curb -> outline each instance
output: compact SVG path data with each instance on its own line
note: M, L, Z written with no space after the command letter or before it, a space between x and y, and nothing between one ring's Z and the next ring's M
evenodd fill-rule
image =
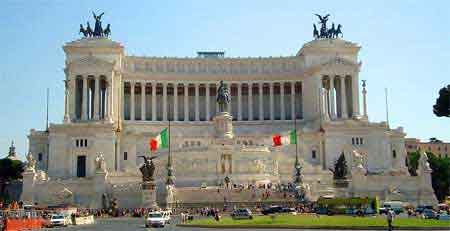
M178 224L175 226L182 227L208 228L227 229L259 229L304 229L327 230L385 230L388 228L385 226L327 226L311 226L289 225L204 225L182 224ZM393 230L450 230L450 227L393 227Z

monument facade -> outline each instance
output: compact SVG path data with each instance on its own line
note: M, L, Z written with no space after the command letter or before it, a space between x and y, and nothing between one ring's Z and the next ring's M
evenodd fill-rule
M46 177L34 177L27 186L25 198L44 204L49 203L52 197L65 189L70 190L73 204L89 207L101 207L101 197L118 198L119 207L137 207L141 204L142 176L139 170L144 161L138 156L159 156L154 160L154 181L158 192L156 196L158 201L171 200L180 203L191 201L184 191L194 192L201 187L223 185L226 177L232 184L255 185L280 184L294 181L296 151L302 170L302 180L308 187L310 197L314 199L320 196L378 196L383 199L391 197L393 187L401 192L396 197L412 203L426 202L435 203L435 198L430 184L420 176L410 177L405 164L405 133L402 127L392 129L384 122L369 122L366 101L367 92L364 85L361 106L360 75L361 63L358 59L359 45L341 39L342 33L339 26L339 33L328 36L319 36L303 45L295 56L234 58L225 57L223 52L199 52L195 58L129 56L122 44L102 36L90 36L66 43L63 47L66 57L64 71L65 87L65 111L62 123L51 124L48 131L31 130L29 137L30 151L36 161L36 174L45 173ZM167 188L168 149L150 152L149 141L168 126L170 120L171 173L176 179ZM349 186L343 190L334 188L332 168L341 154L345 156L351 172ZM297 144L278 147L272 146L272 136L287 133L295 128L297 133ZM229 98L218 98L225 85ZM101 31L96 23L96 31ZM96 190L84 190L92 187Z

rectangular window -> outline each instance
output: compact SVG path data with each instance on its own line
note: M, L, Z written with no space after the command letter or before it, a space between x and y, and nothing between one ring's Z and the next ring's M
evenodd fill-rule
M79 141L80 140L76 139L76 147L79 147Z
M353 136L352 139L352 145L355 145L355 140Z
M85 139L84 142L84 147L87 147L87 139Z
M316 150L312 150L312 159L316 159Z
M42 161L43 157L43 155L44 154L40 153L38 155L38 161Z
M128 159L128 154L129 153L125 152L124 153L123 159L126 160Z
M360 141L361 146L363 143L363 138L361 136Z

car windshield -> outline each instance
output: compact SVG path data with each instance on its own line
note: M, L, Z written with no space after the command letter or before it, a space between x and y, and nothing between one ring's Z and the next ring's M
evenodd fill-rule
M163 216L161 214L157 213L150 213L149 216L151 218L160 218Z
M52 219L64 219L64 216L60 215L54 215L53 214Z

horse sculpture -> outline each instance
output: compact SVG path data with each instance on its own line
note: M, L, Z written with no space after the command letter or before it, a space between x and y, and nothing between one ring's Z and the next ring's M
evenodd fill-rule
M334 33L335 38L338 38L339 33L340 34L342 39L343 36L342 27L341 23L340 25L339 23L336 30Z
M313 37L316 39L320 38L319 37L319 33L315 24L313 24Z
M88 33L87 32L84 28L82 24L80 24L80 28L79 33L82 33L84 37L88 37Z
M111 33L110 25L109 23L103 32L103 34L105 37L109 37L109 36Z

